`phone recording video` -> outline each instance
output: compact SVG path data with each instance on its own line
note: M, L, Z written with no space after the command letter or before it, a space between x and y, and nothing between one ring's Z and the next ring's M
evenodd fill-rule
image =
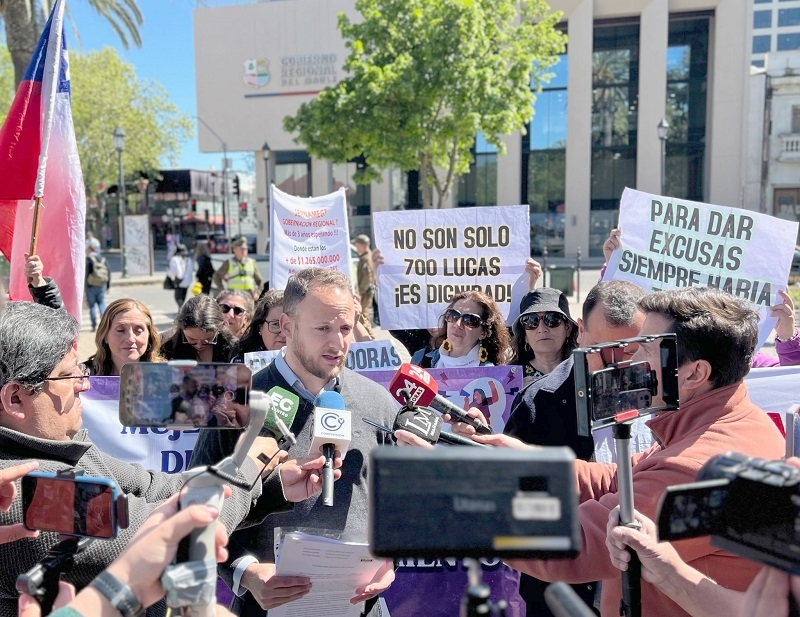
M44 472L32 472L21 479L21 487L24 525L27 529L94 538L116 538L119 526L127 526L127 505L116 483L112 479L84 476L66 477Z
M120 402L120 421L124 426L137 427L204 428L237 429L246 427L249 421L248 395L252 374L249 368L242 364L198 364L194 366L178 366L167 363L140 363L125 364L121 371Z
M656 385L654 373L649 362L637 362L630 364L603 369L591 374L593 399L592 414L592 421L603 420L614 416L623 411L645 409L651 405L653 389Z

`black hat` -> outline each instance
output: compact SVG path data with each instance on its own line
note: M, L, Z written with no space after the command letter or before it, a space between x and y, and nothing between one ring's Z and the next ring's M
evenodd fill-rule
M562 314L572 323L577 327L577 324L570 314L568 300L565 294L559 290L545 287L533 291L526 294L520 302L520 314L515 323L516 324L523 315L542 312L556 312Z

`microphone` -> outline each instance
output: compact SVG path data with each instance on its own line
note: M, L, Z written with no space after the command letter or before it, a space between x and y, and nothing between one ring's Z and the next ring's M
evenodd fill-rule
M460 407L438 394L438 387L436 382L428 372L415 365L404 363L400 367L390 383L389 389L394 398L403 405L409 404L414 406L429 407L442 414L449 414L453 420L463 422L473 427L478 434L493 434L492 428L477 419L470 416ZM406 400L403 390L408 390L409 400Z
M441 417L429 410L421 408L410 409L405 407L398 413L393 426L393 430L401 429L406 430L432 444L439 442L455 445L486 447L491 447L485 444L480 444L465 437L442 430L443 421Z
M556 582L551 584L545 589L544 596L546 603L548 607L556 617L590 617L594 616L594 612L587 606L570 586L563 582Z
M339 449L343 459L351 440L352 429L350 412L345 410L345 402L341 394L335 391L324 391L317 397L315 404L312 440L309 450L310 457L316 455L321 451L325 458L325 462L322 472L322 502L324 506L334 506L333 486L334 480L334 451Z
M271 432L278 438L279 444L287 439L287 435L282 429L287 427L291 428L300 405L299 396L288 390L279 386L275 386L269 390L266 396L271 402L271 406L263 423L263 427ZM283 423L283 428L279 423Z

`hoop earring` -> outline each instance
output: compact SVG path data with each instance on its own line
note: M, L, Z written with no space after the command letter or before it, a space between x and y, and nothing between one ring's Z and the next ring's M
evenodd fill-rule
M524 344L524 349L526 352L530 352L531 351L531 347L529 345L527 341Z
M488 352L486 348L481 345L480 345L478 354L478 358L480 362L486 362L488 359Z
M453 349L452 345L449 341L448 339L445 339L442 344L442 350L447 353L451 353Z

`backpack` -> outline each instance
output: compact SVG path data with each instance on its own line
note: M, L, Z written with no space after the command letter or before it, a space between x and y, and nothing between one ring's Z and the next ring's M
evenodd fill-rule
M94 286L105 286L109 280L109 271L106 263L103 257L99 259L93 256L89 256L92 264L92 272L88 275L87 280L88 284Z

